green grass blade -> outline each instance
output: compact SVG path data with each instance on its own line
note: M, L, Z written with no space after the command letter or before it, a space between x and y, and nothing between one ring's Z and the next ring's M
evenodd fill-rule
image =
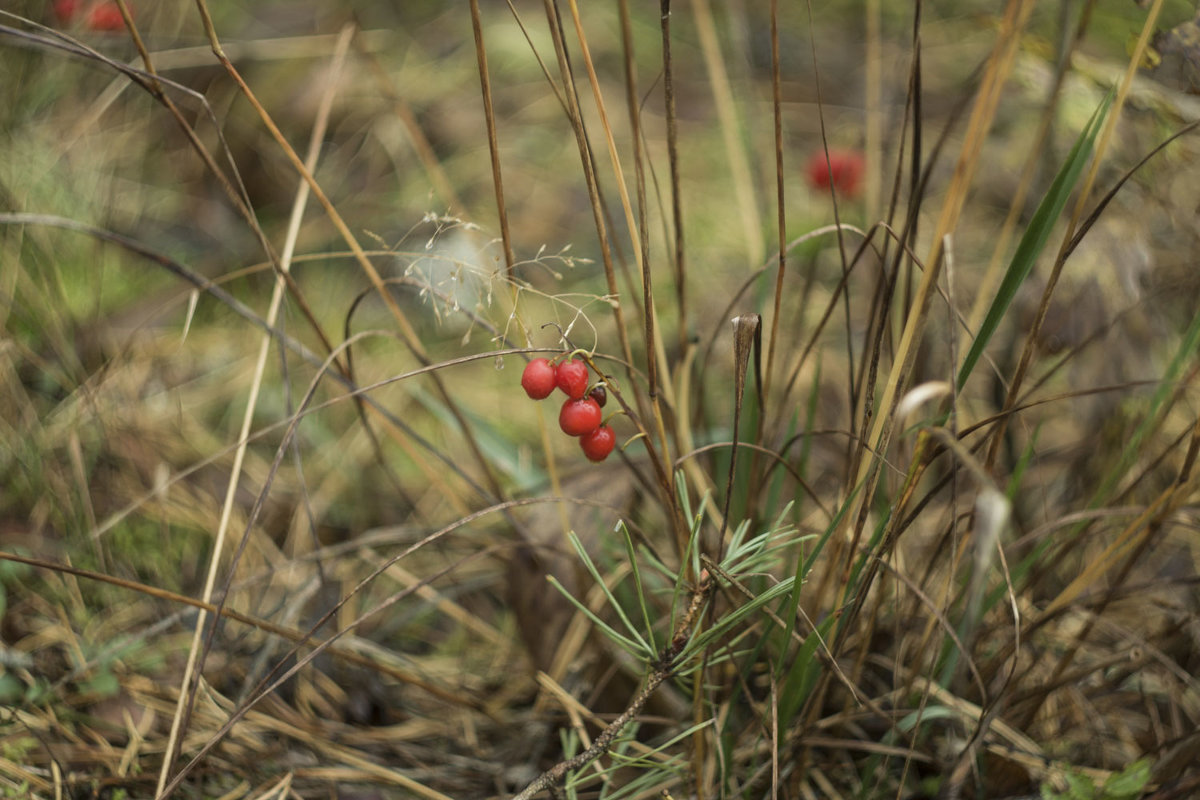
M636 552L632 538L623 521L618 524L619 530L622 535L634 582L635 591L645 628L647 640L651 652L658 652L658 648L655 642L653 631L653 625L647 602Z
M786 678L780 690L778 703L780 728L785 730L802 707L818 678L822 665L815 655L817 648L822 641L827 641L836 617L829 616L818 624L816 631L807 636L792 658L786 670Z
M979 330L976 334L957 376L957 382L960 387L964 385L994 334L1021 286L1032 271L1083 169L1091 156L1095 140L1105 119L1113 97L1111 90L1098 108L1074 145L1032 218L1003 277L995 297Z
M570 602L607 636L615 643L637 658L647 662L654 655L647 652L642 645L622 635L606 623L577 599L553 576L548 576L547 580Z
M791 591L794 579L789 577L764 591L756 597L716 620L712 626L704 630L690 640L678 660L682 663L701 651L715 640L725 636L742 620L776 598Z
M586 568L604 594L606 599L636 643L646 655L651 655L655 652L642 637L630 620L619 602L610 590L590 557L575 533L571 531L568 536L569 541L584 564Z

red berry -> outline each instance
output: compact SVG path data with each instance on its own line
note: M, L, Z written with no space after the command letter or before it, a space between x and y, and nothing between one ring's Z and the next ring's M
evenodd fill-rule
M546 358L535 358L528 363L524 369L521 379L521 384L528 396L536 400L544 399L552 393L556 386L555 369Z
M602 413L598 404L592 398L582 398L578 399L568 399L564 404L560 412L559 424L562 430L570 436L579 436L594 432L600 425L602 418Z
M607 394L605 386L602 384L598 384L592 388L588 395L590 397L596 401L599 406L603 408L606 404L607 400Z
M559 364L556 370L556 379L558 387L572 399L582 398L587 392L589 373L586 363L576 358Z
M615 433L609 425L602 425L591 432L584 435L580 438L581 447L587 458L594 462L603 461L615 447Z
M119 31L124 29L124 21L119 8L115 2L102 2L91 8L87 20L87 27L94 31Z
M852 150L829 150L827 163L824 150L813 153L807 162L806 170L809 183L814 189L828 190L831 184L840 193L848 197L853 197L857 195L865 164L862 154Z

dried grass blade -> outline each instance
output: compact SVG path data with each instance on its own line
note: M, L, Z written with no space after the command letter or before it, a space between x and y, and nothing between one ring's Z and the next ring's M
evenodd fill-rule
M757 314L746 314L733 318L735 354L735 405L732 430L732 443L724 504L722 514L720 533L716 544L717 560L720 561L724 550L726 532L733 493L739 444L739 432L744 396L746 377L752 353L758 357L755 363L756 375L759 381L758 392L761 419L762 388L761 341L761 317Z

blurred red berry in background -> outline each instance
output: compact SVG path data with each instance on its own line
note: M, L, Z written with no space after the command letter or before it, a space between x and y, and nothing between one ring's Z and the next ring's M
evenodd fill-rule
M865 159L860 151L851 150L830 149L827 162L824 150L814 152L807 161L806 172L810 186L818 190L827 191L832 184L839 194L851 198L857 196L865 166Z
M89 30L100 32L111 32L124 30L124 23L118 3L108 0L88 4L83 0L54 0L52 7L53 15L60 25L72 25L78 23L82 15L85 27ZM126 4L131 14L133 13L133 6Z

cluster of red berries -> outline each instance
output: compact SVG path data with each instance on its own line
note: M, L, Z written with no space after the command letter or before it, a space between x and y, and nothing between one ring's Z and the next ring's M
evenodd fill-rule
M124 21L117 3L110 0L89 3L82 0L55 0L52 5L55 16L61 25L73 24L82 17L84 25L88 30L100 32L111 32L125 29ZM132 5L127 5L132 14Z
M615 447L615 433L609 425L602 423L602 408L608 398L603 384L597 384L589 390L589 369L584 361L572 358L555 365L545 358L535 358L526 365L521 378L521 385L529 397L536 400L546 399L558 387L568 396L559 414L559 426L566 434L579 438L582 450L589 460L596 462L603 461Z

